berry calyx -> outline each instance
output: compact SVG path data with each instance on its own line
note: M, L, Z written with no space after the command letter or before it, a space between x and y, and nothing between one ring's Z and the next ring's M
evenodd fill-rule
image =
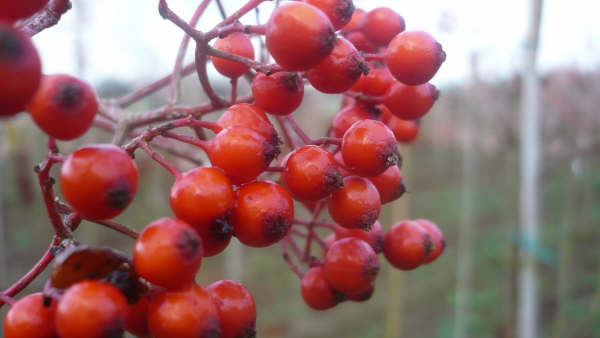
M374 184L374 185L378 190L382 205L393 201L399 198L406 192L406 188L403 182L403 177L400 168L396 165L395 165L388 168L382 173L376 176L370 177L368 178L370 182Z
M352 0L304 0L308 3L318 8L325 13L332 23L335 30L338 30L344 27L350 20L353 15L355 9Z

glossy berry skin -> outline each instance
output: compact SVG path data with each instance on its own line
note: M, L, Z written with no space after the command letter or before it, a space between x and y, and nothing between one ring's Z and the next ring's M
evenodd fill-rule
M409 143L415 140L419 133L419 123L415 120L404 120L397 117L392 114L388 108L384 105L377 106L382 109L381 121L385 123L392 131L395 137L398 142Z
M338 291L334 290L325 278L324 271L322 266L316 266L309 269L304 275L301 282L301 294L304 301L308 306L316 310L326 310L332 308L345 299L345 297Z
M333 51L322 61L316 66L306 72L306 76L313 87L318 90L325 93L341 93L351 88L363 73L368 73L369 69L364 60L357 50L350 42L343 38L338 38Z
M49 0L23 0L19 1L11 0L0 0L0 21L4 20L9 22L13 22L17 20L27 18L31 16L38 11L45 7Z
M208 154L211 161L214 166L223 170L232 183L237 185L250 182L267 169L272 160L279 154L279 148L268 141L261 135L249 128L238 126L234 126L225 129L220 132L211 140Z
M332 122L332 127L335 137L342 138L348 129L356 122L360 120L371 119L376 119L377 117L378 110L374 110L364 105L360 104L354 104L346 107L339 111L335 116Z
M58 337L65 338L96 337L115 337L122 333L124 328L126 307L126 300L124 296L116 287L109 283L95 280L85 280L72 285L68 288L59 301L55 314L55 320Z
M429 83L413 86L406 85L400 82L395 82L390 88L384 99L383 104L389 109L392 114L401 119L408 120L415 120L420 118L427 114L437 99L439 94L435 86Z
M382 173L376 176L370 177L368 179L377 189L379 193L380 198L382 205L393 201L399 198L406 192L406 188L403 183L403 177L400 168L396 165L395 165L388 168Z
M304 0L308 3L318 8L325 13L330 20L335 30L338 30L344 27L350 20L353 14L354 10L354 6L352 0Z
M254 104L241 103L230 106L219 118L216 123L223 129L235 126L250 128L267 139L271 144L276 145L280 143L277 133L267 116L262 108Z
M358 92L370 96L382 96L386 94L390 87L395 81L387 68L387 67L374 63L369 63L370 69L369 74L363 74L351 89L353 91Z
M236 191L236 206L232 214L232 224L234 228L234 234L240 241L246 245L254 247L265 247L274 244L283 238L290 230L294 214L294 207L292 199L288 191L280 185L270 182L259 181L245 185Z
M418 222L412 221L403 221L392 226L387 232L384 237L384 255L390 264L399 269L404 270L412 270L423 264L428 255L431 251L432 247L432 238L422 226Z
M371 283L368 288L362 290L358 292L351 293L345 294L346 298L350 301L357 302L364 302L370 299L375 291L375 287L374 282L371 282Z
M349 21L343 28L343 32L345 33L360 29L364 26L364 24L366 17L367 12L364 10L356 7Z
M156 295L151 301L148 316L148 320L152 336L156 338L210 338L219 337L219 322L218 311L209 294L206 290L195 284L189 285L189 287L177 290L168 291L164 291Z
M275 115L286 115L291 113L299 107L302 101L304 93L304 85L301 78L297 73L287 72L279 72L269 75L258 72L252 82L251 87L255 102L259 106L269 113Z
M391 9L386 7L380 7L372 10L367 13L362 31L364 32L367 38L377 46L385 46L398 34L405 30L405 25L404 18Z
M345 294L357 294L365 291L369 289L372 283L376 278L379 271L379 262L376 253L369 244L357 238L346 238L336 241L326 253L323 267L326 279L333 288Z
M54 320L54 315L56 308L56 301L49 297L45 302L43 293L32 293L18 300L15 304L11 306L4 319L3 330L5 338L18 338L22 337L39 338L52 338L56 336Z
M218 38L215 42L213 47L218 50L223 51L251 59L254 59L254 48L249 38L244 33L238 32L234 32L223 38ZM232 78L236 78L246 73L249 69L249 67L240 63L233 61L213 56L211 58L213 64L218 72L227 77Z
M378 191L372 183L365 178L357 176L348 176L344 178L344 186L336 190L332 193L328 203L328 210L333 220L340 225L346 228L357 228L367 230L372 226L378 218L380 213L381 205Z
M379 121L367 119L355 122L345 133L342 140L342 155L345 163L353 173L363 176L375 176L381 174L389 167L398 163L400 159L394 134L385 124Z
M345 238L357 238L362 240L369 244L377 254L383 251L383 232L381 224L377 220L371 228L367 231L360 229L349 229L342 227L336 227L335 232L335 237L337 240Z
M43 76L39 89L32 99L27 108L37 126L50 136L60 140L72 140L81 136L90 128L96 115L98 108L98 99L92 87L85 82L73 76L61 74Z
M150 332L149 330L148 319L149 301L147 296L143 296L134 304L127 304L125 312L125 330L137 337L150 338Z
M444 236L442 232L437 225L432 222L428 220L423 219L419 219L415 221L420 224L432 238L433 248L425 260L425 264L431 263L437 259L444 251L446 246L446 242Z
M204 257L212 256L222 251L228 244L232 234L232 229L228 224L229 214L234 206L234 195L233 188L228 178L218 169L210 167L199 167L184 173L177 178L171 189L170 198L171 207L176 217L189 223L201 235L204 246Z
M7 25L7 24L0 21L0 117L12 116L24 110L36 91L39 85L41 77L41 62L37 51L30 38L22 32ZM0 6L10 6L20 4L18 1L6 0L0 0ZM0 13L5 13L1 8Z
M109 219L117 216L131 203L137 191L138 177L138 172L136 164L128 154L117 146L108 144L101 144L97 145L90 145L82 147L70 154L62 165L60 175L60 184L62 192L66 200L80 216L86 219L99 220Z
M239 283L231 280L221 280L212 284L206 288L218 310L219 315L221 338L236 338L241 337L245 338L256 337L255 324L256 326L256 307L254 299L252 295L246 287Z
M327 16L319 9L309 4L302 2L288 2L282 4L274 10L266 26L265 38L267 47L276 62L287 71L298 71L307 70L317 65L332 51L335 41L335 34L333 26Z
M200 237L189 224L176 218L168 218L164 217L148 224L141 233L136 241L133 254L133 262L136 273L148 281L159 286L169 289L176 289L189 286L193 283L196 274L202 263L203 251L202 241Z
M362 31L352 31L346 35L346 39L354 45L356 49L365 53L373 53L377 52L377 46L372 43L366 36Z
M281 174L282 184L288 188L295 199L302 201L315 201L326 197L333 191L343 185L342 176L332 155L327 151L321 147L310 145L297 148L288 158L284 166L285 170Z
M396 36L389 44L385 52L385 63L394 77L399 81L408 85L417 85L424 84L431 80L445 60L446 55L441 46L431 35L423 31L406 31Z

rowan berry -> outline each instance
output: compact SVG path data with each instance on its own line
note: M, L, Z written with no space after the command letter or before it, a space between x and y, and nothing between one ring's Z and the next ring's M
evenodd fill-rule
M304 301L307 305L316 310L326 310L334 307L339 303L345 300L345 296L341 293L333 289L325 277L323 267L321 266L316 266L309 269L304 275L301 281L301 294Z
M406 188L403 182L403 177L400 168L396 165L395 165L388 168L382 173L376 176L370 177L368 179L377 189L379 193L380 198L382 205L393 201L399 198L406 192Z
M394 133L395 137L398 142L408 143L414 141L417 137L419 133L419 125L418 121L414 120L404 120L397 117L393 115L389 109L384 105L379 105L378 108L380 108L382 112L381 117L381 121L385 123L392 131Z
M391 9L386 7L380 7L372 10L367 13L362 31L364 32L367 38L377 46L385 46L398 34L405 30L405 25L404 18Z
M256 247L265 247L274 244L286 236L290 229L294 215L294 208L293 201L288 191L281 186L275 183L262 181L258 181L243 186L236 191L236 205L232 213L231 221L234 228L234 235L243 243L249 246Z
M221 338L249 338L256 337L256 307L254 299L249 290L243 285L237 282L230 280L220 280L210 285L206 288L218 310L219 317Z
M0 21L5 20L9 22L12 22L29 17L40 10L45 7L49 0L24 0L20 1L10 0L0 0Z
M416 220L426 231L432 238L433 249L426 258L424 262L426 264L430 263L436 260L444 251L446 246L446 242L444 236L442 232L437 225L432 222L428 220L422 219Z
M422 226L418 222L412 221L402 221L392 226L387 232L384 237L384 255L391 265L399 269L406 270L412 270L423 264L425 260L433 248L432 238Z
M96 337L114 337L122 334L124 328L126 308L126 300L124 296L116 287L109 283L95 280L84 280L73 285L68 288L59 301L56 309L55 320L58 337L65 338Z
M214 44L214 48L218 50L230 53L251 59L254 59L254 48L248 36L240 32L234 32L222 38L217 39ZM249 67L243 64L233 61L214 56L212 56L211 59L213 64L218 72L227 77L232 78L236 78L246 73L249 69Z
M365 35L362 31L353 31L346 34L346 39L353 44L356 49L365 53L373 53L377 52L377 46L372 43Z
M396 36L388 45L385 54L385 62L391 73L398 81L408 85L418 85L426 83L431 80L445 60L446 55L441 46L431 35L423 31L406 31Z
M279 138L275 129L262 108L260 106L253 104L241 103L230 106L219 118L216 123L223 129L225 129L229 127L238 126L250 128L267 139L267 141L274 145L278 145L280 142Z
M373 225L369 230L355 229L350 229L343 227L339 226L335 228L335 239L337 240L345 238L357 238L362 240L369 244L373 249L376 253L380 253L383 249L383 230L381 225L378 220Z
M24 110L38 88L41 77L41 62L37 51L30 38L21 31L11 27L6 23L0 22L0 117L12 116ZM0 0L0 13L6 13L1 7L12 6L21 6L22 2L10 0Z
M381 205L378 191L372 183L366 179L358 176L348 176L343 179L344 185L342 188L336 190L332 193L328 202L328 210L333 220L340 225L347 228L351 228L370 229L378 218L380 213Z
M371 283L375 280L379 271L379 262L376 253L369 244L357 238L345 238L336 241L326 253L323 268L326 280L328 281L332 288L346 294L359 294L367 290L371 287Z
M346 107L339 111L335 116L331 124L335 137L342 138L348 129L356 122L361 120L370 119L376 119L378 116L379 110L375 110L363 104L357 103Z
M267 48L277 63L286 70L291 71L307 70L315 66L323 60L333 49L336 37L334 29L329 19L321 10L307 3L291 1L281 5L274 10L266 25L265 35Z
M304 0L308 3L318 8L325 13L330 20L335 30L338 30L344 27L350 20L353 14L355 8L352 0Z
M84 134L91 126L98 110L98 99L92 87L85 82L75 77L63 74L57 74L43 76L39 88L29 104L27 108L37 126L50 136L60 140L72 140Z
M37 338L52 338L56 336L56 332L54 320L56 307L56 301L51 298L47 298L41 293L32 293L20 299L11 306L4 320L3 330L5 338L18 338L22 337Z
M60 186L65 199L81 217L86 219L99 220L112 218L120 214L132 201L137 191L138 177L137 166L131 157L119 147L108 144L100 144L81 147L69 155L61 167L60 178Z
M137 337L144 338L151 338L149 329L148 320L149 301L147 296L143 296L134 304L127 304L125 312L125 329L130 333Z
M203 245L200 237L189 224L176 218L168 218L164 217L148 224L140 234L135 244L133 255L133 262L136 273L148 281L159 286L169 289L174 289L186 287L193 283L196 274L202 263Z
M390 87L395 81L392 75L390 74L388 69L380 64L372 61L369 65L370 70L368 74L363 74L350 90L370 96L382 96L386 94Z
M304 93L304 85L301 78L298 73L286 72L279 72L269 75L258 73L253 80L251 86L255 103L269 113L275 115L286 115L291 113L299 107L302 101Z
M434 85L429 83L413 86L406 85L400 82L395 82L389 89L385 96L383 103L391 112L392 114L401 119L406 120L413 120L418 119L425 115L431 108L438 97L439 93Z
M369 300L372 296L374 292L375 288L374 282L371 282L368 288L361 290L362 291L346 294L345 293L346 298L350 301L357 302L363 302Z
M345 33L361 29L364 25L364 24L366 17L367 12L364 10L356 7L348 23L343 27L342 31Z

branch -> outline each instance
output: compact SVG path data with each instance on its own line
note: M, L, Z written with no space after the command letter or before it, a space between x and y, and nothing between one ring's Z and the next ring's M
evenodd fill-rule
M51 0L45 8L37 13L32 17L16 25L18 29L20 29L30 36L32 36L44 30L57 24L64 13L65 13L72 8L70 0Z

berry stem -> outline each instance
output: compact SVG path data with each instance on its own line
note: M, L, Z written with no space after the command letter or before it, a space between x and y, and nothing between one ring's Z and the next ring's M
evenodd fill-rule
M147 143L143 141L139 141L138 147L145 151L151 158L162 166L170 172L176 179L182 175L181 171L165 159L159 154L154 151Z
M41 10L33 16L23 21L20 22L15 26L19 29L23 31L31 37L47 28L51 27L57 24L64 13L71 9L71 2L68 0L51 0L45 8Z
M368 61L374 60L375 61L382 61L386 58L385 57L382 53L367 53L363 54L364 59Z
M215 0L215 2L217 5L219 11L223 20L227 18L227 16L223 5L221 1L222 0Z
M204 38L203 33L197 30L189 24L182 19L168 7L166 0L159 0L159 12L161 16L165 19L170 21L181 29L192 38L196 41L202 41Z
M302 140L304 144L311 144L313 143L312 139L308 136L293 117L291 114L286 116L285 117L296 133L301 139Z
M231 81L231 97L230 104L233 104L236 100L237 96L238 78L232 78Z
M252 59L231 53L224 51L216 49L210 46L205 46L207 54L239 63L266 74L270 74L282 70L281 66L276 64L266 65ZM198 64L198 60L196 60L196 64Z
M211 47L206 44L197 43L196 48L195 57L196 67L196 71L200 82L206 94L211 102L213 107L220 108L224 106L224 102L213 89L208 78L206 66L207 60L207 55L208 51Z
M317 203L314 209L311 222L307 225L308 231L308 235L305 244L304 254L303 261L309 263L312 246L312 240L316 233L313 228L314 226L314 221L316 221L323 208L325 204L321 201Z
M308 226L312 224L315 226L327 228L333 230L334 230L339 226L335 224L323 221L313 220L315 221L309 221L307 220L294 218L293 221L294 224Z
M213 29L207 33L208 36L212 35L214 30L218 29L219 27L223 27L231 24L237 21L244 15L257 7L263 2L267 0L249 0L246 4L239 9L230 16L226 18Z
M166 137L180 141L198 147L202 149L206 152L208 153L209 151L209 146L208 141L200 140L195 139L184 135L182 135L167 131L163 133L163 136Z
M212 40L217 37L224 37L232 33L237 32L242 32L246 34L264 35L266 30L266 26L262 25L243 25L239 23L235 23L225 26L217 27L206 34L205 37L206 41Z
M284 260L288 265L291 270L301 279L303 278L303 274L299 269L297 265L293 262L290 256L287 251L287 244L290 244L289 237L290 236L286 236L286 238L285 238L280 241L280 245L282 250L282 255Z
M295 140L292 139L291 134L287 126L284 122L283 118L280 116L275 116L276 120L279 126L284 137L284 139L286 143L290 149L294 149L300 146L296 144Z
M3 294L0 294L0 302L2 302L9 305L9 306L13 306L15 302L16 302L14 298L8 296Z
M85 219L90 222L98 224L114 230L135 239L139 236L138 232L125 225L109 220L104 221ZM59 212L66 214L70 216L76 215L74 216L81 217L75 213L73 209L67 204L62 202L58 202L57 205Z
M312 141L312 144L317 145L322 145L331 144L340 146L342 144L342 140L341 138L327 137L322 137Z
M273 167L269 167L264 171L273 172L282 172L286 170L285 167L277 166L271 166Z

